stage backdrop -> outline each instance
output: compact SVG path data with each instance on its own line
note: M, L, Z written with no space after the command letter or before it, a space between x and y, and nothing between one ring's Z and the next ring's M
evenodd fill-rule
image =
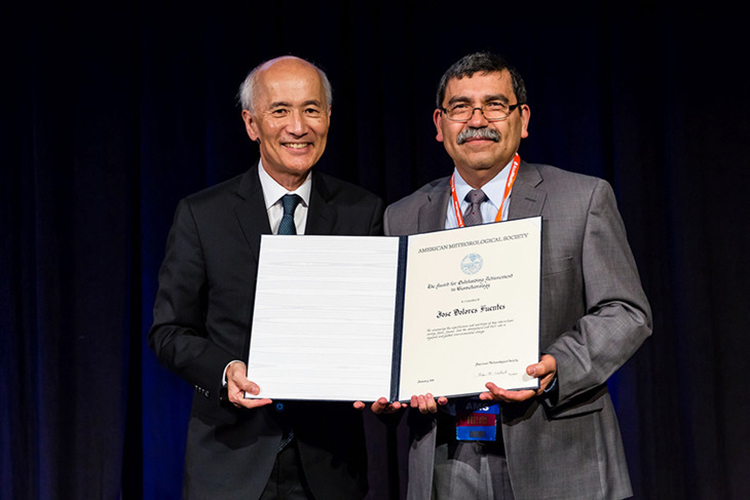
M431 118L437 81L449 64L470 51L489 50L503 53L516 63L527 82L531 111L530 137L522 144L522 158L604 178L613 184L654 315L654 335L610 382L621 423L636 499L747 498L750 493L749 385L746 381L750 251L747 215L750 103L745 59L747 7L726 12L715 1L669 8L656 1L624 2L617 6L534 2L518 9L505 3L465 4L358 2L216 2L193 8L182 2L30 2L2 7L3 67L0 148L0 264L0 499L179 499L185 432L192 388L160 366L146 346L158 270L176 202L188 194L245 171L257 160L257 148L246 136L235 100L236 88L249 70L263 60L289 53L308 58L326 70L335 89L331 133L320 170L359 183L391 203L436 177L449 174L453 165L435 137ZM373 498L396 496L402 479L388 454L374 456Z

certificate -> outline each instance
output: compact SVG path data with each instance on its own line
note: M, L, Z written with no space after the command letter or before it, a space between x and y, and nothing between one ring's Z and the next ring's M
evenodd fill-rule
M443 396L471 395L486 391L485 384L490 381L506 389L538 388L538 380L525 374L525 367L539 360L540 275L542 218L537 217L401 237L313 236L262 236L247 376L261 387L259 397L286 399L373 401L381 397L404 402L416 393Z

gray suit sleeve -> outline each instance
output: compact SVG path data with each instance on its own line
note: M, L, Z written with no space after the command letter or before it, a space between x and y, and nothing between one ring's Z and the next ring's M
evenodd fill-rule
M581 268L583 276L586 314L578 320L573 328L559 336L546 351L556 359L559 388L558 406L580 394L601 385L621 366L629 359L651 332L651 310L641 286L635 262L627 241L625 229L617 208L614 195L608 183L600 180L596 185L591 196L582 242Z

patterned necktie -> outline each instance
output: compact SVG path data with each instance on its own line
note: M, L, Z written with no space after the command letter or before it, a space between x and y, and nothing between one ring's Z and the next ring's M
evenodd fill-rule
M282 201L284 210L283 216L280 222L277 234L282 235L296 235L296 227L294 221L294 212L296 207L300 200L299 196L292 194L287 194L282 197Z
M464 226L468 226L483 224L482 216L480 206L487 198L486 194L480 189L473 189L466 194L465 201L471 203L463 215Z

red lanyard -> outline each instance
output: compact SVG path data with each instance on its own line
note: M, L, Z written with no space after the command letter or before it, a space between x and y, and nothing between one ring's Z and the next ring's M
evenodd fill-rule
M516 179L520 162L520 156L516 153L512 163L510 172L507 180L503 198L500 205L498 212L495 218L495 222L501 222L504 203L508 198L513 185ZM464 224L459 201L458 202L455 186L455 173L451 176L450 185L454 209L459 227L464 227Z

